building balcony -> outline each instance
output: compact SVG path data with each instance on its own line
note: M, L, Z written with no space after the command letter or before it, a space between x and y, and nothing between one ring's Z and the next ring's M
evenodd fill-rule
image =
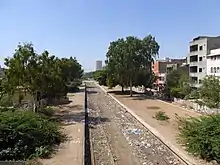
M190 77L198 77L198 74L200 73L195 72L191 72L189 73Z
M196 62L190 62L190 66L197 66L199 64L198 61L194 61Z

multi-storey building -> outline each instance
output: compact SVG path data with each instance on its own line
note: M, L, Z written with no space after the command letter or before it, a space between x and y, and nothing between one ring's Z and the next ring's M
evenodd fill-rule
M102 70L102 61L101 60L97 60L96 63L96 70Z
M211 53L207 55L207 75L211 75L220 76L220 48L218 49L214 49L209 52Z
M202 79L207 75L207 55L210 54L210 50L220 48L220 36L216 37L200 36L196 38L195 38L190 42L189 47L189 52L188 56L187 61L189 65L189 75L193 86L195 87L199 87Z
M166 70L166 74L168 74L175 70L178 70L182 72L180 73L183 73L187 75L188 77L189 75L189 65L185 63L174 63L172 64L167 64Z
M164 60L159 60L155 61L152 65L152 69L154 73L154 74L157 78L157 79L154 85L155 85L155 87L159 88L165 85L167 72L167 66L174 66L176 63L176 67L180 65L185 62L187 61L184 59L171 59L167 58Z

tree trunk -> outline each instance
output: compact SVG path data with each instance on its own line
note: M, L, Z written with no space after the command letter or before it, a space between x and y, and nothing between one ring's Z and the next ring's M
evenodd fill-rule
M130 79L130 94L131 98L133 94L132 88L133 84L132 86L132 79Z
M124 86L122 84L121 88L122 86L122 91L124 94Z
M147 89L148 88L144 87L144 94L148 93L147 92L146 88Z
M37 112L37 94L35 93L31 96L33 96L33 112Z

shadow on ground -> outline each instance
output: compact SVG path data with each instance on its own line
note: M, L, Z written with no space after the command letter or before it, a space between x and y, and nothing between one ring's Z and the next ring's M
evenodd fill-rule
M127 90L123 92L121 91L109 91L108 93L115 95L121 95L123 99L124 98L128 98L134 100L142 100L151 99L155 99L150 92L144 93L133 91L133 95L131 98L130 93L130 92L131 91Z
M67 125L72 125L78 123L85 122L85 112L76 112L79 111L81 109L85 108L84 107L80 105L65 105L67 106L62 106L62 110L60 110L54 115L54 119L62 123L62 125L66 126ZM88 122L92 125L96 125L101 124L106 122L110 122L110 120L109 118L101 117L95 117L89 116L88 118Z
M56 119L62 123L62 125L70 125L82 122L84 120L85 114L84 112L78 112L81 111L84 107L81 105L63 105L65 106L61 106L57 107L60 109L55 113L54 118Z
M108 122L110 122L110 119L105 117L95 117L89 116L88 118L89 124L92 124L90 125L92 129L94 125L97 125L102 124Z
M123 91L125 92L120 91L116 90L118 91L108 91L107 93L118 95L130 95L130 91L128 90ZM134 91L133 90L133 94L138 94L138 92Z
M96 94L98 92L94 90L88 90L87 93L90 94Z

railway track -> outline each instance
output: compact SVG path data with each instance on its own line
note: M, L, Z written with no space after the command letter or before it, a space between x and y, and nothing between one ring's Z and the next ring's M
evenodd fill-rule
M107 95L98 87L91 83L88 89L88 108L91 144L91 153L94 165L161 165L187 165L187 162L185 162L165 144L153 134L115 101Z

